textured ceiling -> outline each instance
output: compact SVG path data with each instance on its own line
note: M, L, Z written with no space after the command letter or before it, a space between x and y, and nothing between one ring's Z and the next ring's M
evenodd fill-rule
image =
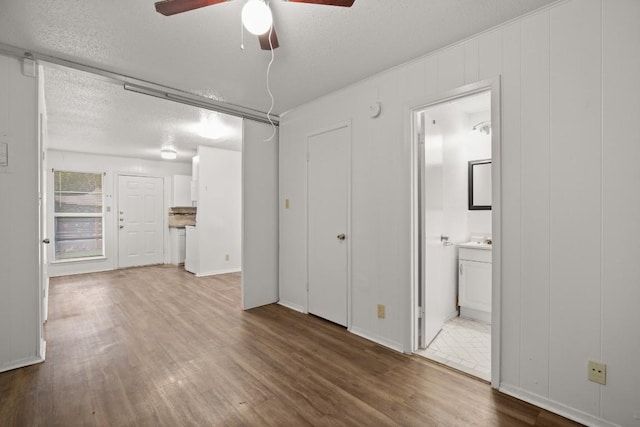
M261 51L255 36L245 35L244 50L240 49L241 36L240 13L244 0L237 0L165 18L154 11L153 0L0 0L0 42L78 62L141 79L263 111L269 108L270 102L266 90L266 68L271 57L269 52ZM271 79L275 99L275 113L280 113L383 70L467 37L549 3L554 0L357 0L352 8L330 7L271 0L281 47L276 50Z
M45 100L47 115L47 148L53 149L159 160L162 145L168 143L174 145L178 153L177 161L188 161L196 152L198 145L205 145L240 151L242 142L242 119L124 90L122 86L99 79L92 75L58 68L45 68L44 73Z

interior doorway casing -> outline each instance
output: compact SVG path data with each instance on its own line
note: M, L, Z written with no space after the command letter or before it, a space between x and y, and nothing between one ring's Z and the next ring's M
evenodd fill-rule
M420 199L419 126L416 119L419 112L433 106L489 90L491 94L491 113L492 131L491 135L492 169L492 291L491 333L492 339L491 382L492 388L498 388L500 381L500 368L501 272L501 111L500 76L463 86L453 90L433 96L417 99L409 103L405 111L405 139L411 151L411 282L409 291L410 309L405 320L405 352L412 353L418 348L418 331L417 324L419 299L418 292L420 287L421 249L420 232L421 228Z

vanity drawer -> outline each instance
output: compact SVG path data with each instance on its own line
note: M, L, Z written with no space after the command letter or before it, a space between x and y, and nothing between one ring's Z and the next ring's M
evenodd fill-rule
M492 263L492 250L477 249L463 248L459 248L459 260L467 260L481 262Z

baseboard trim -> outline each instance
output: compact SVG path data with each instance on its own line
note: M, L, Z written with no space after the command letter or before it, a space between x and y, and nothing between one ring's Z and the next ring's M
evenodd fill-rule
M536 406L557 414L590 427L618 427L617 424L611 423L599 418L567 406L536 394L529 392L518 387L503 384L499 387L499 391L503 393L532 404Z
M490 324L491 324L491 312L486 312L466 307L460 307L460 317L476 320Z
M307 314L303 306L280 299L277 303L278 304L295 311L302 313Z
M401 353L404 353L404 349L401 343L386 339L382 337L372 334L357 327L352 326L349 330L350 332L363 338L381 345Z
M203 277L216 275L232 273L241 272L241 269L237 268L232 268L234 269L213 270L215 271L206 272L195 274L196 277Z
M44 362L44 357L36 356L31 357L11 362L0 367L0 372L4 372L29 366L37 364Z
M459 317L459 313L458 310L455 310L449 314L449 316L445 319L444 323L446 323L450 321L455 318Z

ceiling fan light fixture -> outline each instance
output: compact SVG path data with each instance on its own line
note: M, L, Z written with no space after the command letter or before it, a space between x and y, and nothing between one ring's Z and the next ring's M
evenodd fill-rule
M272 13L268 5L262 0L248 0L246 4L243 7L241 15L244 27L251 33L255 35L261 35L266 33L271 28L273 20Z

